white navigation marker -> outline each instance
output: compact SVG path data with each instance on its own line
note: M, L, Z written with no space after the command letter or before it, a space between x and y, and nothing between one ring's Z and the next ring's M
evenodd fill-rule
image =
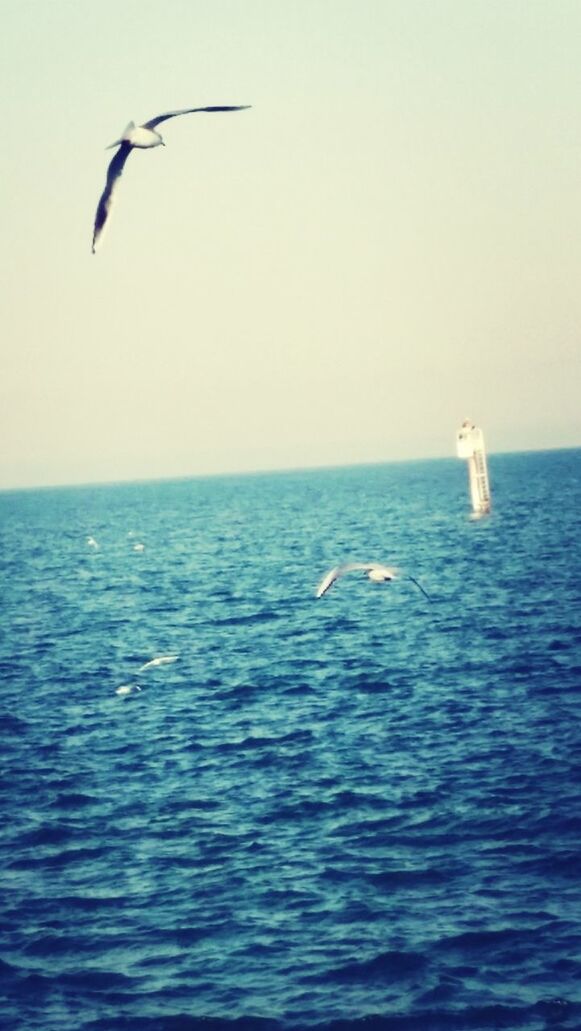
M339 577L351 571L364 571L372 582L390 582L401 577L409 580L416 585L421 592L431 601L430 597L417 580L395 568L386 566L377 562L363 563L353 562L332 568L324 577L318 586L316 592L316 598L322 597Z
M165 144L162 137L154 128L162 122L180 115L202 112L227 112L247 109L249 105L241 106L213 106L178 110L159 115L140 126L135 126L134 122L130 122L120 139L109 147L119 147L108 168L105 188L99 201L95 218L92 248L92 252L95 253L109 217L116 187L127 159L133 149L147 149Z

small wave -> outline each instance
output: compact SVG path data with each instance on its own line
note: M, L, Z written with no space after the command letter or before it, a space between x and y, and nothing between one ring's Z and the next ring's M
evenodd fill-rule
M354 1019L340 1019L310 1024L310 1031L489 1031L493 1029L509 1031L520 1028L530 1031L540 1031L553 1025L564 1031L578 1031L578 1023L572 1024L581 1010L581 1006L565 999L556 998L540 1001L530 1006L505 1005L501 1004L447 1008L426 1008L412 1014L403 1013L386 1016L372 1014ZM309 1031L304 1025L296 1026L288 1025L285 1031Z
M278 736L274 736L250 735L238 741L226 741L217 746L216 750L220 752L243 751L253 751L263 749L277 749L284 745L306 743L312 741L313 735L311 731L303 731L299 730Z
M522 870L528 873L534 873L546 877L572 879L577 882L579 878L579 852L574 850L546 854L530 861L522 861L520 865Z
M24 833L16 840L15 844L23 846L31 846L35 847L47 845L60 845L75 839L79 833L77 828L68 824L54 823L43 824L37 828Z
M333 981L366 981L379 979L383 981L397 980L417 972L425 966L426 958L419 953L394 950L379 953L365 960L357 960L343 965L327 973L326 978Z
M496 930L467 931L443 939L438 943L438 947L448 949L458 949L464 952L477 952L500 946L504 947L508 945L515 947L530 937L530 931L524 931L514 928L505 928Z
M18 870L28 870L41 869L45 867L54 869L66 867L78 863L86 863L97 859L104 858L105 854L102 848L81 848L75 849L68 849L48 855L31 855L15 859L7 864L9 869Z
M0 958L0 980L5 981L18 978L18 976L22 974L22 970L23 969Z
M26 734L29 729L29 725L27 721L10 713L5 713L2 717L2 733L6 732L6 733L20 736ZM2 675L2 671L0 671L0 676Z
M106 1018L93 1020L83 1024L83 1031L283 1031L283 1025L277 1021L267 1017L257 1016L243 1016L235 1018L205 1016L194 1017L186 1012L178 1013L162 1016L144 1016L137 1019L130 1016L121 1016L112 1021ZM174 990L170 997L175 1006L176 996L185 993ZM295 1031L306 1031L303 1027ZM375 1031L372 1027L368 1031Z
M282 618L280 611L273 609L269 609L250 614L231 615L226 617L216 618L213 621L213 625L219 627L224 627L251 624L255 624L274 621Z
M384 810L386 805L385 798L381 795L360 791L343 789L337 792L333 797L333 804L339 809L359 809L363 808Z
M349 690L354 691L358 691L369 694L382 693L389 691L392 686L388 679L387 674L371 674L361 673L349 680Z
M85 911L89 913L112 910L118 911L123 909L127 904L126 896L122 894L114 894L110 895L100 894L81 894L77 895L72 895L58 896L51 901L55 906L59 906L64 911L68 910L75 911Z
M292 804L280 804L274 809L265 814L263 817L265 823L299 823L306 818L318 817L330 812L333 809L331 803L321 800L305 798Z
M94 796L78 792L65 792L57 795L55 801L55 806L65 810L81 808L99 803L99 799Z
M80 942L79 936L70 936L54 934L47 934L32 939L28 941L24 949L26 955L41 957L51 957L70 953L74 954L78 953Z
M188 814L192 812L210 812L215 811L220 808L220 803L214 799L194 798L169 798L164 805L164 812L168 814L176 814L174 815Z
M101 992L133 987L141 978L114 971L109 971L88 968L83 970L69 971L60 974L55 980L56 986L66 989L85 990L91 992Z
M449 883L451 879L450 872L440 868L424 868L420 869L396 869L368 875L367 880L377 887L391 890L399 888L422 888L428 885L436 885Z

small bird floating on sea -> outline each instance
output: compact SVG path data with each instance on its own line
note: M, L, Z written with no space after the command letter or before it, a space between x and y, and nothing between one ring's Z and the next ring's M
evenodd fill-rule
M237 106L213 106L176 110L157 116L137 127L131 120L121 137L107 148L119 147L108 167L105 187L99 201L95 219L92 248L92 252L95 253L109 217L116 187L127 159L133 149L148 149L161 145L165 145L162 137L156 130L156 126L164 121L184 114L204 112L210 113L236 111L247 109L250 105Z
M431 601L431 598L417 580L408 574L403 573L395 567L389 567L376 562L365 563L353 562L334 567L323 578L317 588L315 597L319 598L324 595L340 576L352 571L364 571L372 582L383 583L392 581L401 578L409 580Z
M137 684L126 684L120 686L116 689L115 693L120 696L127 696L137 692L141 692L141 687Z

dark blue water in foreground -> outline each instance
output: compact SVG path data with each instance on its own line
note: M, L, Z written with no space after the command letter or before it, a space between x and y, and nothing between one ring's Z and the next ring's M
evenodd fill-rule
M67 1031L244 1028L406 1029L577 1028L581 1025L581 570L580 566L581 450L490 457L494 512L487 520L469 521L466 465L454 460L286 474L4 493L0 497L4 601L2 645L0 1007L4 1027ZM382 559L410 570L434 598L431 603L408 581L378 586L353 573L317 602L312 591L327 568L345 559ZM179 659L137 672L148 659L172 653ZM115 689L136 683L143 690L123 696Z

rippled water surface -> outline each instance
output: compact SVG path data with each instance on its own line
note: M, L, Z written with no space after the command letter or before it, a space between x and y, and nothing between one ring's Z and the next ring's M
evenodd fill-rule
M0 497L3 584L1 782L0 1010L6 1027L33 1030L322 1028L351 1029L578 1028L581 1024L580 772L581 633L580 574L581 450L490 457L494 510L489 519L470 521L465 464L452 460L285 474L3 493ZM375 559L401 566L421 581L430 602L407 580L380 586L353 572L317 601L313 590L327 568L345 559ZM177 659L140 669L159 655Z

